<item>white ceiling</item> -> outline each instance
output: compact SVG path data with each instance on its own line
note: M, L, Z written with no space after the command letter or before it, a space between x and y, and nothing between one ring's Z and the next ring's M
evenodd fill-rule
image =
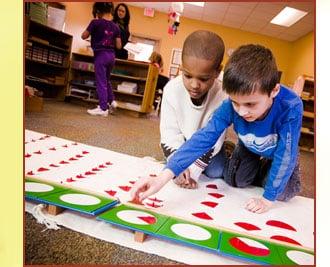
M182 16L194 19L208 22L247 31L265 35L288 41L294 41L314 30L314 16L315 12L314 1L306 2L300 2L295 2L205 2L204 7L199 7L187 4L184 4L184 10ZM299 21L290 27L286 27L275 25L270 23L271 19L286 6L296 8L308 12L308 14ZM126 4L141 7L150 7L161 12L168 13L172 2L129 2Z

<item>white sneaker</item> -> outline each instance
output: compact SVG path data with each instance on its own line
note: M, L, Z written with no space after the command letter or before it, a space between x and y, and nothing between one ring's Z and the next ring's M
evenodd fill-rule
M109 105L109 112L110 114L114 114L115 111L118 106L118 103L116 101L112 101L111 105Z
M98 105L95 109L88 109L87 112L91 115L95 116L99 115L100 116L107 117L109 113L109 111L107 110L103 111Z
M116 109L118 107L118 103L114 100L113 100L110 106L114 109Z

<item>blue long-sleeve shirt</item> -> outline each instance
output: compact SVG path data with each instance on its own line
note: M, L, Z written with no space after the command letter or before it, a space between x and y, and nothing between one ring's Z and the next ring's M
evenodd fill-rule
M273 201L283 192L288 181L291 176L297 161L298 146L302 121L303 107L301 99L291 90L281 85L279 94L275 97L272 105L266 117L261 120L251 122L247 122L234 111L231 100L225 100L221 106L215 111L212 117L206 126L198 131L186 142L180 147L170 159L165 167L173 171L176 176L185 170L193 162L212 147L224 130L232 124L240 142L250 151L268 159L272 159L271 167L267 179L263 196L267 199Z

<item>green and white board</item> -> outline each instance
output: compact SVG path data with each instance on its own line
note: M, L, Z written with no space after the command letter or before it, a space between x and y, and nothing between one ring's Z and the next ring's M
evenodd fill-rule
M277 246L279 255L281 257L283 266L284 265L315 265L314 260L314 254L313 252L295 247L291 247L283 245L279 245Z
M174 218L169 218L163 226L158 230L157 235L172 240L187 244L192 246L210 250L217 251L219 247L220 235L220 231L216 229L203 225L201 225L183 220Z
M168 217L163 215L158 214L151 211L148 211L125 205L119 205L103 213L97 217L97 219L105 221L109 223L127 228L138 231L154 235L168 219Z
M228 232L224 231L221 235L220 248L220 253L229 256L247 260L254 262L265 264L278 265L282 265L282 260L279 254L277 249L278 245L267 241L255 238L245 235L238 234L233 232Z
M81 191L67 188L41 181L31 179L27 178L25 181L25 194L26 198L40 202L53 205L72 210L90 215L96 215L104 211L117 204L118 202L117 200L95 195Z
M44 196L60 192L67 191L68 189L64 187L52 184L53 183L44 182L36 179L26 178L25 179L25 196L27 199L36 200L41 198Z

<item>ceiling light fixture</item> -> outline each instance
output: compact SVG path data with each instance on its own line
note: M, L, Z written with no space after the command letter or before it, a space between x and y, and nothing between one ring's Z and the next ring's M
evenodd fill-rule
M270 21L272 22L270 23L282 26L289 27L294 24L302 18L307 14L307 12L296 9L290 7L286 7Z
M183 2L186 4L194 5L200 7L204 7L205 2Z

